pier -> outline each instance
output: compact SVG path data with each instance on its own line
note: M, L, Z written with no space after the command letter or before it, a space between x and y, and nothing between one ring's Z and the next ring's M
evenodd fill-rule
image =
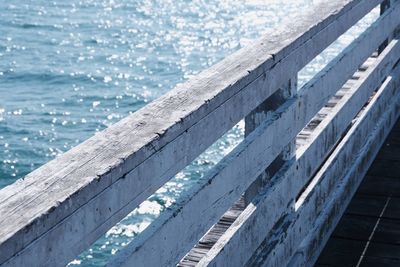
M398 174L400 149L397 145L387 147L384 142L400 115L400 47L398 30L400 23L400 2L385 0L324 0L312 10L248 46L243 48L154 101L0 191L0 267L17 266L65 266L200 155L239 122L245 121L245 138L186 193L165 211L129 244L116 254L106 266L290 266L341 266L334 262L339 254L363 263L360 259L377 260L369 254L377 242L376 229L386 223L398 230L397 221L385 218L396 195L376 195L386 185L396 187L388 176ZM303 86L298 86L298 72L360 20L376 8L380 8L380 16L357 38ZM398 142L399 129L396 125L389 139ZM346 234L359 234L351 228L370 229L355 237ZM382 243L396 246L387 233L379 236L389 238ZM352 250L352 254L341 253L342 243ZM384 176L378 171L387 168L393 171Z
M400 266L400 121L397 121L394 127L367 173L356 193L327 243L316 264L317 267L352 266L368 267L369 266L382 266L389 267Z

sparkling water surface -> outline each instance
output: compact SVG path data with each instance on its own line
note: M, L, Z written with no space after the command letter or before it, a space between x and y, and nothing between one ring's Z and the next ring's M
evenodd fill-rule
M286 20L296 21L300 15L319 2L315 0L298 0L276 1L266 0L232 1L201 0L194 1L174 0L149 1L77 0L9 0L0 2L0 188L8 185L62 153L124 117L132 113L192 76L273 29L282 26ZM98 241L69 265L92 266L103 266L108 259L146 227L168 206L172 203L240 142L243 136L243 124L239 123L209 149ZM363 29L376 18L379 12L375 11L351 30L301 71L299 78L300 85L309 79L328 62Z

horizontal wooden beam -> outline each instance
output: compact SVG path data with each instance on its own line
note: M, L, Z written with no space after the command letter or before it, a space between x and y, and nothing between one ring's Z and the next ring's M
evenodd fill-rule
M260 129L243 142L221 162L214 167L212 171L189 192L189 196L178 204L165 212L160 219L151 227L129 245L110 266L139 266L145 262L147 266L171 266L176 264L193 246L205 233L240 196L243 192L268 165L280 154L283 149L297 134L295 127L296 100L291 99L276 113L273 119L266 121ZM278 134L282 138L278 140L274 139Z
M0 191L0 264L28 265L32 266L45 264L55 266L66 264L173 176L276 90L302 67L381 1L340 0L326 2L318 7L318 11L287 27L283 31L274 33L248 47L241 50L132 115L86 141L8 187Z
M388 16L386 19L378 22L359 38L318 76L305 86L301 92L300 103L292 103L292 109L272 115L273 120L266 121L260 129L221 162L202 184L193 189L189 197L170 210L155 222L153 226L146 231L124 250L110 266L141 264L145 259L148 265L168 265L176 263L209 228L233 203L254 179L256 175L262 172L280 152L293 136L293 130L296 134L334 94L337 90L357 68L378 46L386 37L393 25L389 25L384 32L379 28L392 18ZM382 64L393 65L400 48L396 47ZM347 112L351 117L344 121L351 121L355 114L364 103L355 104L352 112ZM294 122L291 114L296 106L300 107L296 112L296 123ZM320 146L328 144L327 136L320 142ZM337 129L346 129L347 125L338 125ZM368 96L374 88L371 86L367 92ZM147 256L156 253L158 257L151 257ZM279 135L280 139L270 138ZM390 71L389 67L386 67L386 73ZM282 121L273 121L279 117ZM315 155L319 155L321 151L316 151ZM285 129L280 125L287 125ZM337 141L332 140L331 145ZM382 71L375 74L385 73ZM319 167L315 165L313 169ZM306 183L303 178L302 183Z
M200 262L200 266L225 266L224 264L235 262L239 266L244 265L255 250L261 243L275 223L279 219L294 213L293 207L289 205L292 201L289 197L295 197L305 184L312 173L324 160L324 154L328 153L331 147L346 129L348 125L367 100L372 92L379 84L380 77L390 73L392 67L398 59L398 55L400 51L400 45L396 42L391 43L390 48L385 51L364 77L360 79L348 96L344 97L344 101L343 105L339 106L330 119L321 128L318 135L314 136L308 145L301 151L297 151L298 162L292 162L286 171L276 176L267 186L267 192L258 200L253 205L249 205L227 233L223 236L211 250L207 256ZM284 261L283 256L276 261L282 265ZM322 145L330 142L330 146ZM236 248L240 247L240 253ZM379 46L379 39L376 45ZM265 233L264 237L261 233Z
M314 263L351 199L387 136L400 115L400 95L399 91L400 85L400 68L398 67L384 83L359 117L348 133L317 176L314 188L307 196L299 210L299 218L297 228L301 225L311 225L307 234L297 249L289 266L309 266ZM312 203L320 203L317 207ZM320 197L326 200L321 202ZM337 186L332 188L332 183Z

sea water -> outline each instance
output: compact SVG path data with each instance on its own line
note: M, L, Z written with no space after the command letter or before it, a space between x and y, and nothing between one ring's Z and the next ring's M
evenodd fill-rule
M319 1L313 0L231 0L227 1L209 0L127 0L123 1L111 0L0 0L0 188L6 186L105 128L142 107L187 79L263 35L282 26L288 20L295 20ZM172 203L243 139L243 124L238 124L215 144L162 188L69 265L92 266L101 266L120 249L125 246L166 208ZM327 63L378 15L375 11L301 71L299 77L299 85L303 84Z

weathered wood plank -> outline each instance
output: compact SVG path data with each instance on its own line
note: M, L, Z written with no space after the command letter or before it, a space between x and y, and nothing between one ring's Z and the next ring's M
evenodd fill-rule
M388 143L385 143L384 145L385 149L383 149L378 153L377 158L377 159L382 160L391 160L400 161L400 153L397 152L400 150L400 141L397 143L392 142ZM400 140L400 135L398 136L399 140Z
M176 264L199 239L240 196L244 191L266 167L280 154L282 150L290 141L294 139L298 131L295 127L297 99L290 99L278 109L272 118L266 121L252 133L208 173L206 178L197 185L192 188L188 198L183 200L177 205L163 213L153 225L147 229L126 248L120 253L119 257L109 266L126 266L139 265L145 261L147 266L163 266ZM279 141L274 137L278 134L280 135Z
M153 226L127 248L112 265L120 265L125 264L130 265L137 264L150 254L157 252L157 257L149 257L153 260L146 262L150 265L164 265L174 261L175 257L170 256L177 254L178 258L190 248L196 240L193 235L200 237L238 197L249 184L248 183L254 181L254 175L258 175L280 152L282 148L293 136L293 129L295 133L305 126L300 124L295 128L294 123L286 120L292 116L285 112L270 117L281 117L282 123L290 126L291 130L277 126L278 122L272 125L267 121L255 135L233 151L222 163L217 166L215 174L210 175L211 180L207 179L198 188L193 190L194 197L183 202L171 211L169 215L164 216ZM330 73L323 76L329 80L321 82L317 79L303 90L301 99L305 99L299 106L297 121L305 123L326 103L320 100L322 94L326 100L330 99L324 95L332 95L335 91L335 87L348 77L347 68L357 68L360 60L365 57L362 53L352 57L340 57L341 61L332 68L328 67ZM347 111L342 114L354 114L347 118L348 123L363 105L378 83L375 78L383 73L388 73L395 62L400 51L396 41L390 48L391 53L385 53L386 58L381 62L382 68L373 72L367 81L373 81L368 90L364 89L363 102L361 101L357 104L358 99L353 100L349 105L353 111ZM383 34L376 38L374 43L365 38L361 38L346 54L352 54L356 49L368 44L365 54L370 53L379 45L379 40L385 38ZM347 66L341 75L336 75L336 82L329 83L338 68ZM279 143L274 139L273 129L279 129L280 136ZM345 129L348 124L338 125L337 129ZM314 170L318 166L313 158L310 164L314 164ZM272 150L273 144L280 145L278 149ZM327 82L330 86L321 90ZM321 144L326 143L326 139L321 139ZM178 233L172 233L174 229L179 229ZM298 104L291 104L293 109ZM192 214L195 206L196 214ZM170 235L175 238L165 238ZM243 152L243 148L250 151ZM242 166L245 161L247 166Z
M347 214L355 215L374 216L376 217L379 216L383 209L387 201L387 197L377 196L372 196L368 195L356 194L347 208L346 213Z
M397 178L400 179L400 170L399 165L400 167L400 161L394 160L377 160L368 172L367 175L374 176Z
M366 194L371 195L389 197L387 196L398 197L400 198L400 185L397 179L392 178L388 177L370 176L366 176L363 182L360 186L359 192L362 194Z
M392 0L384 0L380 5L380 15L382 15L390 8ZM379 46L378 51L378 53L381 53L385 48L388 44L390 40L391 42L392 36L390 36Z
M337 238L331 238L326 245L317 262L316 261L316 266L323 264L328 265L340 267L346 266L351 267L356 266L360 258L365 247L367 242L363 241L356 240L352 240Z
M400 266L400 246L375 242L370 242L364 255L361 256L363 251L367 245L366 241L353 240L349 239L330 238L327 244L315 265L316 266L325 266L342 267L346 266L351 267L356 266L360 262L360 267Z
M344 214L337 226L333 231L332 236L336 238L346 239L350 239L364 241L368 241L371 235L378 220L379 219L375 217L371 217L356 215Z
M292 217L286 218L284 222L282 223L288 225L284 230L280 229L272 235L271 241L270 239L266 245L266 246L282 238L284 239L271 247L271 256L264 261L264 266L279 266L292 256L293 250L297 248L305 234L307 234L308 230L313 224L317 215L323 208L324 202L329 194L328 191L334 188L334 182L327 185L324 182L323 178L314 178L312 183L303 195L296 204L296 213ZM329 187L329 189L324 190L319 187L320 182ZM361 137L353 137L356 143L360 140L366 140ZM346 150L348 154L356 151L356 147L352 147L354 150ZM338 182L337 178L341 176L335 175L335 182ZM347 105L345 107L350 105L350 102L345 101ZM335 160L329 163L337 163ZM345 164L351 164L350 160ZM327 163L323 166L330 166ZM324 124L328 124L329 120ZM370 125L371 129L373 129L372 125ZM296 262L294 266L299 263ZM337 112L333 112L334 115ZM313 249L317 249L314 246Z
M228 211L224 213L224 214L221 218L199 241L179 263L177 266L180 267L194 267L206 254L222 235L232 224L238 217L245 208L245 202L242 196Z
M397 246L389 244L384 244L376 242L372 242L368 248L368 249L366 253L366 259L363 260L363 262L371 262L372 259L375 258L375 263L377 262L376 258L384 259L386 258L389 262L390 263L390 259L392 260L392 264L394 262L398 264L400 263L400 246L397 245ZM388 265L380 265L385 267ZM379 265L374 265L377 266Z
M312 142L304 152L299 152L305 156L299 158L299 170L304 173L297 176L298 184L293 186L294 181L288 181L288 177L295 172L296 164L293 164L287 174L286 179L282 179L272 182L266 198L262 200L263 205L254 206L245 210L239 218L243 221L237 222L211 251L207 257L199 264L203 265L212 264L221 265L226 264L228 258L239 265L243 265L257 245L264 238L260 235L256 236L249 235L245 231L251 226L255 232L266 232L280 216L285 213L288 201L287 196L296 195L295 190L299 190L305 183L305 179L298 179L312 174L312 169L317 167L324 158L320 156L320 152L324 154L329 150L328 146L321 150L321 144L326 142L328 136L335 136L335 130L337 137L341 135L340 129L344 130L348 125L339 120L332 124L342 123L343 127L333 127L325 129L325 134L319 134L319 141ZM366 78L367 82L364 84L365 80L359 79L359 86L365 89L357 88L356 92L364 92L363 98L366 101L372 91L379 83L379 79L375 79L380 75L380 68L385 69L384 73L388 73L396 60L398 51L392 53L393 58L380 57L378 66L381 68L373 67L368 76L373 78ZM353 113L348 110L354 109L353 114L354 116L363 105L361 100L355 98L356 107L353 105L347 105L345 111L342 111L345 115ZM238 247L243 247L243 252L230 253L230 251ZM345 116L349 121L353 118ZM357 110L357 100L359 101ZM388 65L387 60L391 61ZM246 254L247 251L247 256L241 254Z
M4 215L0 221L0 264L17 253L23 265L23 257L27 258L29 263L34 254L37 261L56 265L65 263L103 233L183 167L257 105L244 104L249 99L250 103L259 103L273 92L290 77L336 38L381 1L340 0L335 2L327 1L311 18L287 28L277 36L269 35L267 40L262 40L251 47L240 51L183 85L102 133L92 138L4 190L0 190L0 213ZM203 134L208 125L214 125L212 133ZM269 90L249 90L266 85Z
M397 267L400 265L400 261L395 259L385 258L378 258L368 257L367 259L366 257L361 266L362 267L374 267L378 266L393 267Z
M318 90L312 95L309 97L316 97L322 102L326 103L333 95L330 93L326 93L326 91L330 92L333 88L337 88L343 85L345 80L349 79L356 69L376 49L381 41L385 39L387 35L394 31L399 23L398 17L400 14L399 5L396 5L396 9L389 10L379 19L348 47L347 54L345 52L338 56L338 62L333 62L326 67L324 71L323 71L313 79L318 81L312 81L304 86L304 90L308 90L308 87L312 87L317 86L325 89ZM369 79L379 79L383 80L383 75L376 73L375 75L370 77ZM398 58L397 56L393 56L390 64L394 65ZM303 101L311 108L312 108L313 101L307 101ZM305 150L306 149L306 145L299 148ZM386 76L390 70L386 69ZM303 93L299 92L300 96ZM373 91L376 88L372 88Z
M386 218L395 219L400 220L400 198L391 197L391 199L383 215Z
M296 95L298 90L297 89L297 76L288 81L285 86L253 110L250 114L245 117L245 137L247 136L265 121L269 118L274 115L273 111L277 109L279 105L283 104L285 100ZM255 195L257 195L266 183L266 181L272 177L275 172L279 169L281 164L277 164L277 166L268 166L252 184L248 187L244 193L245 204L248 205ZM295 139L293 139L292 143L288 145L285 149L284 155L280 155L282 162L284 157L290 157L294 153L296 145Z
M321 170L325 179L319 179L320 186L314 188L307 197L310 199L301 206L302 214L299 214L298 227L308 222L315 225L310 231L308 235L303 241L294 258L293 264L300 266L309 266L313 264L320 251L347 205L369 167L390 129L400 114L400 94L396 92L400 84L399 81L400 68L398 66L394 74L396 78L389 77L362 113L338 147ZM354 155L354 151L359 151L354 162L348 160L350 155ZM325 198L330 195L326 204L319 202L314 202L318 199ZM338 179L347 168L350 167L346 173L344 178ZM359 140L367 140L365 144L360 144ZM310 213L309 218L305 218L304 213ZM320 217L315 221L316 216Z
M379 223L374 234L373 238L373 242L392 244L400 246L400 224L399 220L397 220L382 218ZM400 259L400 254L399 257Z
M400 199L393 196L391 192L396 191L396 183L400 186L400 179L395 178L383 180L378 177L369 177L373 179L366 179L361 183L372 189L379 183L380 192L384 191L384 196L364 194L358 191L351 201L345 212L345 214L339 222L332 234L327 244L318 259L316 265L322 263L337 266L356 266L358 262L362 266L395 266L400 263L396 257L398 253L388 254L387 251L394 252L392 246L398 246L399 236L400 231L399 224ZM391 132L384 142L370 169L379 161L379 154L390 148L386 144L391 143L396 136L391 129ZM363 226L368 222L368 226L364 234L362 232ZM400 124L399 119L395 124L397 129ZM362 244L362 254L359 250L360 244ZM370 246L374 246L373 250L369 252ZM365 241L357 241L353 239L363 240ZM384 255L381 250L385 250ZM392 159L388 156L387 160ZM333 247L332 244L338 244ZM349 246L350 243L355 246ZM340 239L334 237L341 237Z

